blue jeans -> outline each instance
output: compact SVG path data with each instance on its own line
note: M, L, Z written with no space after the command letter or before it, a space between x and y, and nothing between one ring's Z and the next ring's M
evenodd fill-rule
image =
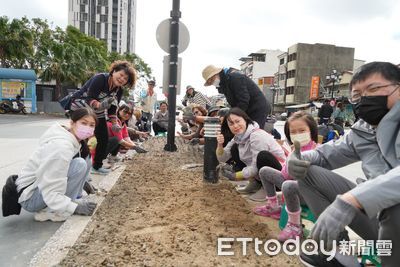
M74 200L80 195L81 195L85 181L89 180L88 179L91 166L91 159L88 157L85 159L79 157L73 159L70 163L67 175L67 187L65 195ZM34 191L32 196L27 200L19 204L26 210L30 212L36 212L41 210L47 207L46 203L44 202L42 194L38 187Z

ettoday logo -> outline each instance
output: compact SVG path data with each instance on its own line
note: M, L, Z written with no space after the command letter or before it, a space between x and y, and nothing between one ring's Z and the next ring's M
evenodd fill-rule
M325 250L324 242L322 241L318 244L315 240L307 239L301 242L299 236L294 240L288 240L282 243L275 239L271 239L264 241L257 238L244 238L246 237L238 238L222 237L217 239L217 255L224 256L232 256L236 253L232 250L234 243L241 243L241 255L246 256L249 249L254 249L254 252L259 256L266 255L273 256L282 252L288 255L295 256L293 255L299 256L300 252L309 255L317 255L321 253L327 256L328 261L332 260L336 253L336 241L333 241L332 250Z

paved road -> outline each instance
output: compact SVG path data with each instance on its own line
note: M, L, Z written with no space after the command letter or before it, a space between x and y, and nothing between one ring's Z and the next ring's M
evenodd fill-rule
M66 119L46 116L30 115L14 115L0 114L0 186L3 187L7 178L11 174L18 173L38 145L38 139L48 127L57 121L62 122ZM33 220L33 214L23 211L20 216L0 217L0 266L27 266L34 254L41 249L47 241L61 225L61 223L44 222L40 223Z

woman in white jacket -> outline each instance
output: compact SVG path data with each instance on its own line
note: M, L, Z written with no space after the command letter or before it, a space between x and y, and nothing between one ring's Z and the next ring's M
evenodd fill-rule
M96 114L90 109L86 108L82 108L75 111L71 114L71 121L69 126L63 126L57 123L48 129L40 139L38 148L31 157L28 162L19 174L16 181L17 189L20 195L19 202L24 209L30 212L35 212L34 220L43 221L49 220L54 221L63 221L73 214L86 215L91 215L96 207L96 203L76 199L82 192L83 186L88 177L90 169L90 160L86 160L81 157L73 158L81 149L81 142L93 135L97 120Z
M239 180L252 178L248 186L242 190L237 190L241 193L253 193L261 188L261 183L258 179L258 170L264 166L268 166L281 170L281 164L285 162L286 157L282 148L269 133L259 128L258 124L250 119L250 117L244 111L237 107L230 109L225 117L221 127L221 132L225 132L229 129L235 137L223 148L224 141L224 137L221 133L217 137L217 148L216 152L219 162L225 162L231 158L231 146L236 143L238 146L240 160L247 166L240 171L236 172L231 168L223 168L223 175L231 180ZM268 152L268 157L266 157L264 152Z

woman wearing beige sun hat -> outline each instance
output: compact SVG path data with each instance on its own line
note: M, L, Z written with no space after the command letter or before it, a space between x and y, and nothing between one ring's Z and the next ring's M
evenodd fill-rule
M209 86L213 85L217 88L219 93L224 94L228 102L231 107L238 107L247 113L247 114L253 121L257 122L260 128L263 129L265 124L266 118L271 109L271 105L267 100L258 86L252 80L242 73L233 68L221 68L213 65L209 65L202 70L202 75L205 81L205 86Z

